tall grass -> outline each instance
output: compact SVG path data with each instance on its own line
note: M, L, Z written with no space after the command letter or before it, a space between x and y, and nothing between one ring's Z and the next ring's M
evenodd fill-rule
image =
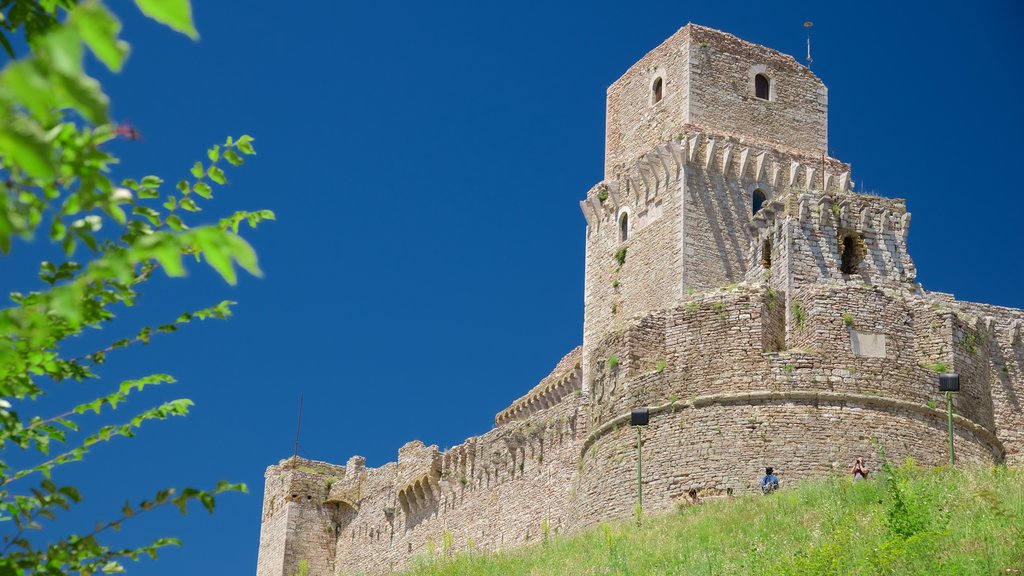
M627 520L602 524L572 536L551 536L544 544L503 553L463 552L447 559L418 558L409 576L618 575L626 576L763 574L776 576L869 574L874 575L1024 575L1024 470L1007 468L923 469L910 462L875 473L869 481L855 483L846 478L809 482L765 496L745 496L693 506L681 506L675 513L646 517L641 527Z

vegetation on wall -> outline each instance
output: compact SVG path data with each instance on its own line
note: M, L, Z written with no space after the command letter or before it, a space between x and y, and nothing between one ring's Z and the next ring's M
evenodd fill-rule
M792 303L792 317L797 328L801 329L805 326L807 315L805 310L800 303L794 300Z
M615 252L614 257L615 261L617 262L619 266L623 265L626 259L627 249L626 247L622 247Z

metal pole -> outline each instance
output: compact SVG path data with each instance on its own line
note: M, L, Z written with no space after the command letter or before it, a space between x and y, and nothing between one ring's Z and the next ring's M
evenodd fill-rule
M638 521L643 508L642 483L642 446L641 427L636 425L637 433L637 479L638 501Z
M951 467L955 465L954 443L953 422L953 411L952 392L946 392L947 402L948 430L949 452L949 463Z
M304 393L300 392L300 401L299 406L297 428L295 442L295 446L294 451L293 458L297 458L297 455L299 447L299 437L301 429L302 408L303 402L303 394Z

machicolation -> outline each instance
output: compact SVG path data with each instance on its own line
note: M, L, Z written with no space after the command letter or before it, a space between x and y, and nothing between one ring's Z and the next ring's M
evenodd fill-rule
M812 72L791 57L722 32L689 24L637 62L607 90L605 179L591 188L579 205L587 222L583 345L568 353L544 380L496 416L493 429L445 452L414 440L399 449L397 461L372 469L357 455L343 467L294 457L267 468L257 576L292 576L304 560L311 576L385 573L408 566L413 556L474 549L495 550L537 542L547 533L573 530L631 513L635 494L635 437L627 427L632 407L650 407L643 475L646 508L668 510L679 500L755 490L760 465L783 462L789 480L834 475L860 454L937 465L946 461L944 402L935 384L937 371L958 371L963 386L955 401L955 441L958 458L966 462L1024 464L1024 310L958 301L918 285L906 241L911 217L903 200L854 193L849 164L827 156L827 88Z

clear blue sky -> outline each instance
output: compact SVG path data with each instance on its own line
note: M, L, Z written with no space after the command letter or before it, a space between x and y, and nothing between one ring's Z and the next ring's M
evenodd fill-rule
M131 542L168 534L183 537L186 546L129 568L131 573L150 575L210 574L251 576L255 574L264 468L292 454L298 396L305 391L302 455L340 463L359 453L374 467L395 458L400 445L414 438L446 448L490 428L495 414L545 376L561 356L581 342L584 226L577 202L602 176L605 90L628 66L690 20L804 58L804 20L814 20L814 70L830 88L830 150L851 165L859 189L906 199L914 216L909 243L924 286L966 299L1023 308L1018 137L1024 130L1020 103L1024 87L1024 18L1017 2L854 2L840 9L832 3L698 2L518 2L195 2L198 44L142 18L128 0L113 1L134 51L123 74L105 80L117 118L137 126L145 140L117 144L123 177L158 174L174 182L213 143L230 134L251 133L259 153L218 197L209 219L234 209L274 209L280 220L250 235L267 276L228 287L207 270L194 266L188 280L155 280L138 309L123 313L108 332L73 344L83 350L224 298L240 301L231 321L201 323L140 349L112 354L102 382L61 386L58 407L146 372L171 372L181 383L140 397L118 415L174 397L191 396L198 404L189 419L151 424L135 440L114 442L57 478L80 484L88 500L67 522L84 529L118 511L125 498L139 499L166 485L208 485L221 478L249 483L251 495L223 497L216 515L160 513L132 521ZM32 290L35 262L57 254L39 241L3 261L0 289Z

